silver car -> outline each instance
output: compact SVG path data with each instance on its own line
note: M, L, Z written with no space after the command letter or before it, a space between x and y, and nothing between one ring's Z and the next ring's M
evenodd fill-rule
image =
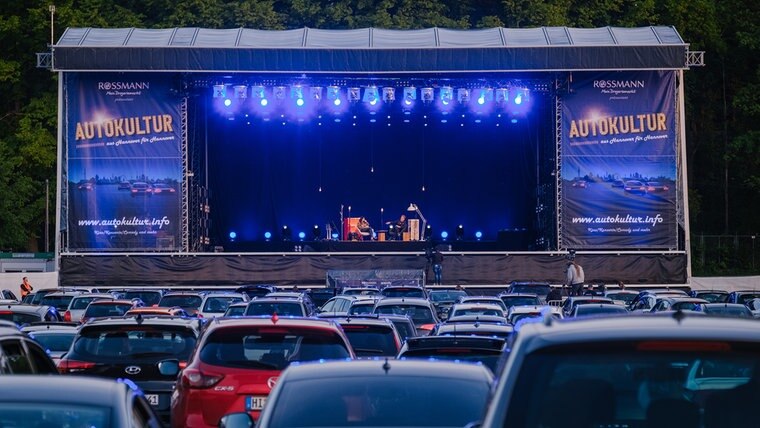
M87 293L76 296L71 300L64 314L64 320L68 322L73 322L80 323L82 316L90 303L97 300L113 300L115 299L114 295L106 293L97 294L95 293L91 294Z

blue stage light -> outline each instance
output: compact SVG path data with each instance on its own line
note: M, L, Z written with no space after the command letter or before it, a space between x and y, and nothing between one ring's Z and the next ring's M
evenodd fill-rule
M522 94L520 93L518 93L515 98L514 101L514 103L518 105L522 104Z
M272 235L272 233L268 231L264 233L264 236L266 240L267 240L271 239Z
M301 240L305 239L306 234L304 233L306 232L299 232L298 236Z
M341 100L338 98L336 98L333 102L333 103L335 106L339 106L341 104Z
M237 235L235 231L231 231L229 234L229 238L232 240L236 239Z
M481 231L476 231L475 235L476 239L480 240L482 238L483 234Z
M339 238L339 234L337 233L332 233L331 237L332 237L333 240L337 240Z
M303 98L298 98L296 101L296 105L300 107L304 105L304 101Z
M231 106L232 102L231 99L228 98L224 100L224 105L227 107Z
M373 100L369 101L369 104L373 106L377 104L377 99L371 99Z
M478 99L477 101L479 105L483 105L485 102L485 96L483 93Z
M412 100L407 98L407 99L404 100L405 105L410 106L412 104Z
M518 123L518 119L514 118L512 120L511 118L511 123L514 124Z
M448 232L446 231L442 231L441 234L441 238L444 240L448 238Z
M260 102L261 106L267 106L268 104L268 100L266 98L262 98Z

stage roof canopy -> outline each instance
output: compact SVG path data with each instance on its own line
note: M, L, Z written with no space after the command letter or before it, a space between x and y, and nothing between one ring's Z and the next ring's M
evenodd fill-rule
M184 28L151 29L131 28L67 28L53 49L53 68L57 71L167 71L192 72L318 73L364 74L453 73L598 70L685 69L688 47L673 26L652 26L637 28L604 27L593 28L542 27L538 28L494 28L471 30L432 28L416 30L393 30L374 28L345 30L299 29L276 31L240 28L230 29Z

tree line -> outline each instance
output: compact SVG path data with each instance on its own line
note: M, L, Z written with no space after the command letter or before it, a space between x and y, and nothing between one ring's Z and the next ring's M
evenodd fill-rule
M760 228L760 149L760 2L751 0L330 0L27 0L0 2L0 162L0 250L31 251L44 250L46 179L54 190L56 178L57 74L36 67L35 53L48 51L51 35L49 6L55 4L55 25L52 37L56 41L67 27L134 27L149 28L188 27L229 28L240 27L279 30L306 27L328 29L345 29L369 27L403 29L438 27L466 29L500 26L511 27L561 26L580 27L674 25L693 51L706 51L705 67L686 71L686 126L691 229L697 233L755 234ZM50 206L55 207L53 191Z

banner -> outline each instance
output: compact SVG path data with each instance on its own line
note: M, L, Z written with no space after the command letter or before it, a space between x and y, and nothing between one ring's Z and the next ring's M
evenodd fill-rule
M673 248L677 247L676 185L675 74L667 71L574 73L570 94L563 97L562 114L562 194L563 210L561 215L563 247L580 249Z
M69 251L86 250L150 251L179 249L180 239L182 168L179 98L172 93L172 77L164 75L101 73L68 73L66 77L66 123L68 195L68 247Z

